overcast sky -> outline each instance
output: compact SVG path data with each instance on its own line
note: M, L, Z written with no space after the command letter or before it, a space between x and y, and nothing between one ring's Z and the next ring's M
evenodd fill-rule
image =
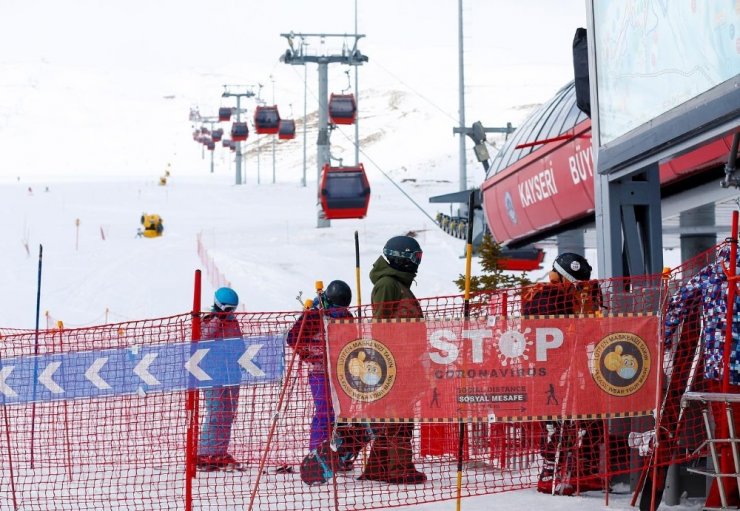
M281 64L278 59L288 47L281 33L354 33L356 4L361 51L371 59L360 71L360 89L403 89L427 98L429 106L456 120L458 107L458 2L451 0L276 0L264 1L224 0L212 3L187 0L69 0L4 0L0 12L4 21L0 43L0 155L0 173L22 173L51 166L63 171L122 170L130 166L154 165L168 150L171 154L176 123L187 131L187 107L198 106L204 115L213 115L221 104L222 84L263 84L262 97L271 104L273 95L284 117L303 115L303 67ZM507 108L544 101L572 77L571 44L576 27L585 25L585 0L467 0L463 2L467 120L483 119L487 125L506 125ZM338 93L349 85L344 66L332 65L329 72L329 91ZM315 110L316 65L307 68L309 110ZM342 40L328 39L324 51L338 53ZM321 52L319 38L309 38L309 52ZM146 141L157 141L158 151L147 146Z

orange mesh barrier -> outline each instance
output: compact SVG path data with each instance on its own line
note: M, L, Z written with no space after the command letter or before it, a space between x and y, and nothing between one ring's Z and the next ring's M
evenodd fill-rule
M0 339L0 509L37 510L164 509L379 509L455 498L458 458L462 452L461 496L479 495L536 486L547 493L572 493L600 489L621 474L634 473L660 485L665 465L700 460L707 454L699 446L705 434L697 412L679 407L684 390L721 390L727 308L724 270L725 245L662 275L598 281L560 288L540 285L472 296L467 319L462 296L420 299L425 322L371 322L372 307L350 308L351 318L316 312L327 321L299 321L302 312L235 313L241 336L192 341L193 321L191 314L86 328L33 331L2 328ZM391 368L380 344L394 352L393 374L397 384L384 394ZM739 370L733 344L731 390L737 388ZM213 461L221 448L238 463ZM187 411L188 395L197 395L195 414ZM335 380L331 386L321 376L327 366Z

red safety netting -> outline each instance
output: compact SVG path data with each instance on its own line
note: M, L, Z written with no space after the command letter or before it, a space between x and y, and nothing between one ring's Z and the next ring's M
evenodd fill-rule
M728 279L721 265L728 251L723 245L662 275L586 282L576 286L542 285L474 295L467 305L460 295L419 300L423 320L371 322L373 307L349 308L353 317L328 318L314 325L315 347L305 350L310 323L298 321L302 312L234 314L246 343L236 355L241 361L254 343L279 339L280 356L257 360L240 385L214 386L193 370L184 388L178 375L211 344L192 343L195 322L191 314L87 328L34 331L2 329L0 340L0 508L29 510L158 509L365 509L407 505L533 487L552 494L600 490L629 472L660 485L661 468L675 462L701 462L707 453L699 448L706 435L699 410L679 406L685 390L721 391L726 325ZM195 471L205 424L228 406L235 405L227 452L242 464ZM63 398L54 385L69 393L74 369L99 386L95 394ZM114 376L89 361L119 362L121 393L105 388L98 378L112 382ZM147 352L184 345L193 347L172 356L172 366L159 365ZM323 414L314 411L331 403L339 424L317 435ZM734 351L731 390L740 381ZM329 367L333 385L321 380L321 367ZM86 362L64 372L74 355ZM176 382L164 391L148 381ZM259 382L258 374L280 373L280 377ZM298 324L298 341L291 342L288 332ZM131 391L131 379L145 381ZM214 397L213 389L231 389ZM333 449L321 439L331 437Z

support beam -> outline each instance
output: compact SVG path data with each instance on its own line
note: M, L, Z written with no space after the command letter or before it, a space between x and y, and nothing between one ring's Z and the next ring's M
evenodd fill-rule
M658 273L662 270L662 232L659 172L657 163L653 163L633 174L612 180L609 175L596 174L596 206L597 244L599 276L603 278Z

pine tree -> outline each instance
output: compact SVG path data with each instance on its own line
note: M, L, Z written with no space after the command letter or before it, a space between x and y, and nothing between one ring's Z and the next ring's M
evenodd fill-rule
M481 260L483 275L479 276L471 276L470 287L470 293L492 291L503 289L523 287L532 284L524 271L519 275L506 274L504 269L501 268L500 263L502 256L502 249L501 245L494 241L490 233L486 233L483 238L479 247L479 256ZM465 276L461 274L455 282L459 289L464 292L465 288Z

